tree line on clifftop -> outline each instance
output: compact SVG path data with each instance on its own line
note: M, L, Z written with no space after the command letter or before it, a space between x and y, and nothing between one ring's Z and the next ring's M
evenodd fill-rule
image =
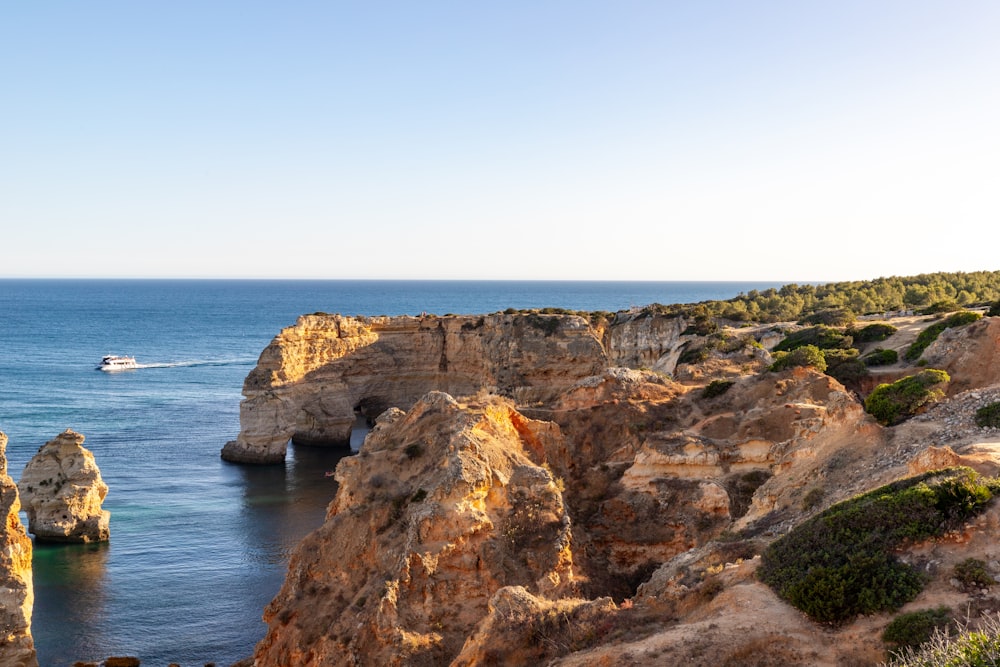
M794 283L761 291L751 290L726 301L706 301L695 304L649 305L642 312L649 314L674 315L709 319L720 318L737 322L781 322L806 320L812 323L837 325L861 315L907 311L926 313L954 311L963 308L992 306L1000 312L1000 271L981 271L977 272L934 273L907 277L891 277L865 281L838 282L819 285Z

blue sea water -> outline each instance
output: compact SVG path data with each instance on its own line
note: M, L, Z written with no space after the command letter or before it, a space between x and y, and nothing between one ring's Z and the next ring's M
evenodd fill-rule
M16 480L36 449L68 427L83 434L111 491L103 506L111 512L111 542L103 545L36 545L34 555L35 600L32 630L42 666L59 666L116 655L137 655L144 665L230 663L250 655L264 631L261 612L280 587L291 550L304 535L320 524L336 486L324 473L334 468L343 451L291 446L286 465L258 467L227 464L219 458L220 447L239 432L238 410L243 380L270 339L301 314L322 311L352 315L471 314L537 307L616 311L654 303L685 303L730 298L748 290L778 287L780 283L713 282L244 281L0 280L0 430L8 435L9 474ZM133 371L105 374L94 369L104 354L133 354L142 367Z

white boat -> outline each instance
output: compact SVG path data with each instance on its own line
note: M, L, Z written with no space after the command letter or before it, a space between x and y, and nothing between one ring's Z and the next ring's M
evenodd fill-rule
M107 355L102 358L100 365L96 367L97 370L108 371L115 371L133 369L138 367L134 357L110 355Z

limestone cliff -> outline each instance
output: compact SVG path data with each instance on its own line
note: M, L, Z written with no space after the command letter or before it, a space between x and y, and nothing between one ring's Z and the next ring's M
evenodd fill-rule
M923 356L929 367L946 370L952 378L948 391L951 396L970 389L992 385L1000 376L1000 317L988 317L968 325L947 329L941 333L937 340L928 347Z
M37 667L37 662L30 630L33 601L32 574L32 544L19 518L20 504L16 485L7 473L7 464L5 452L8 437L0 431L0 512L5 518L0 536L0 667Z
M335 474L340 485L324 525L301 543L291 559L285 585L264 614L269 630L254 654L257 665L377 665L445 664L458 653L469 633L485 614L490 597L501 587L514 584L555 599L575 590L570 525L556 481L547 469L530 461L529 451L561 437L557 428L525 419L501 401L464 409L449 395L433 391L405 413L393 409L381 416L357 457L343 459Z
M110 513L100 507L109 490L102 479L92 453L82 446L85 437L68 429L43 445L25 467L18 485L29 523L29 531L40 541L65 542L92 542L109 540Z
M223 458L234 462L271 463L283 460L289 439L302 443L346 445L358 416L373 419L388 407L408 408L427 391L437 390L456 395L472 394L484 388L528 404L550 399L577 380L596 373L607 365L607 356L598 335L585 318L571 315L498 314L481 316L349 318L338 315L312 315L300 317L295 325L282 331L261 354L258 364L245 380L238 438L224 445Z

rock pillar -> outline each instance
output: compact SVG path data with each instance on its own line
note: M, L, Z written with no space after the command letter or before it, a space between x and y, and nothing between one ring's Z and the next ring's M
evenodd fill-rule
M63 542L95 542L108 540L110 535L109 526L110 513L102 509L101 505L108 491L91 452L82 446L84 435L68 430L42 446L24 469L18 487L29 524L28 529L38 541Z

